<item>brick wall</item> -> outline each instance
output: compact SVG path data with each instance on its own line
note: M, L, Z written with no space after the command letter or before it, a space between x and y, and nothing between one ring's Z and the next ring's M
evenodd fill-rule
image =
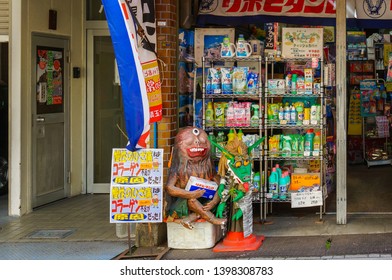
M170 157L171 148L173 145L177 127L177 42L177 0L156 0L157 37L157 49L159 58L167 65L161 68L162 91L163 113L163 118L158 124L158 148L164 148L164 166L165 164L164 174L165 182L167 177L167 163ZM166 23L166 26L159 26L158 23L162 23Z

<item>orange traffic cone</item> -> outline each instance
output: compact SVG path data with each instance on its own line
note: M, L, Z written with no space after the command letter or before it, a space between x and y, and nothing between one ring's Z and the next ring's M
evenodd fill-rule
M242 251L253 251L258 249L262 244L265 238L264 236L257 236L252 234L246 237L245 238L243 232L237 232L229 231L224 239L220 242L213 248L213 252L219 252Z

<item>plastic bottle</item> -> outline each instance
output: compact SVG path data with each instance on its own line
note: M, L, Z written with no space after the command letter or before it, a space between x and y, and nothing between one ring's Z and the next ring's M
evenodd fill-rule
M221 132L218 132L218 134L216 138L217 143L221 146L224 147L225 145L226 138L223 131L219 131ZM218 149L216 149L216 157L221 157L222 154L220 150Z
M311 156L312 154L313 149L313 145L314 135L315 135L313 129L309 129L306 133L305 135L304 144L304 156Z
M283 124L284 116L284 110L282 106L280 106L280 109L278 115L279 123L282 124Z
M229 142L233 140L235 135L233 128L232 127L227 135L227 139L228 137L227 141Z
M205 125L208 127L214 126L214 111L212 102L208 102L206 111L205 112Z
M311 124L317 124L317 107L316 105L312 105L310 111L310 118Z
M246 57L247 55L244 36L243 34L239 34L239 35L236 46L236 53L237 57Z
M319 131L318 130L315 134L313 141L313 156L318 156L320 155L321 147L321 132Z
M253 114L250 121L251 127L258 127L259 125L259 106L255 104L252 104L253 110Z
M287 199L288 191L290 184L290 177L288 171L284 171L281 178L280 177L279 184L279 199L284 200L286 200Z
M269 177L269 193L272 194L272 199L278 199L279 197L279 179L278 174L276 171L275 167L274 167Z
M303 124L308 125L310 124L310 109L309 107L305 107L304 110L304 117Z
M288 103L287 102L284 108L284 120L288 121L287 122L287 123L290 122L290 108Z
M278 174L278 175L279 180L282 176L282 170L279 165L280 164L276 164L275 167L275 169Z
M243 135L242 129L239 129L238 133L237 134L238 139L241 141L242 141L243 137L244 133Z
M297 94L297 74L293 74L292 76L291 85L291 93L293 94Z
M216 142L216 138L213 132L209 132L208 138L211 142L211 140L215 142ZM212 157L216 157L216 148L215 146L211 144L211 155Z
M303 107L302 105L299 105L295 107L295 108L297 112L297 124L300 125L303 123L304 118L304 114Z
M261 181L260 183L261 176L260 178L260 172L256 172L254 175L253 180L254 191L260 191L260 187L261 183L260 185Z
M297 113L295 108L293 104L291 107L290 105L290 123L292 124L296 124L297 120Z

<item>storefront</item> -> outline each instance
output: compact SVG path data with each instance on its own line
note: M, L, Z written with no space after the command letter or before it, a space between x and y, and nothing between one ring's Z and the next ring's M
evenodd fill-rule
M328 1L316 4L305 1L300 4L263 4L251 6L241 1L213 1L201 6L197 18L190 28L192 13L184 15L179 34L180 44L179 81L179 125L184 126L190 123L189 112L193 112L194 124L212 131L216 138L221 130L227 135L232 127L246 131L247 128L224 124L219 121L211 127L205 114L211 109L222 111L219 103L229 106L231 101L244 101L235 94L225 99L218 95L208 95L209 79L208 67L201 62L201 57L217 62L220 58L222 38L228 35L231 43L236 45L239 34L243 34L246 40L261 40L275 67L275 76L271 79L272 73L268 72L265 76L261 103L265 111L259 115L269 128L249 132L257 135L269 137L275 133L270 130L270 112L275 111L268 106L275 104L267 97L270 90L267 79L275 85L281 81L284 85L289 73L287 66L279 66L286 38L288 28L323 28L323 54L319 57L323 62L322 76L318 73L320 66L313 68L313 83L317 85L317 78L322 79L326 101L315 105L322 105L325 118L320 129L325 135L322 141L331 153L324 149L323 161L325 178L321 179L326 185L323 195L329 196L324 202L325 212L336 213L338 224L346 224L348 213L391 213L389 200L380 200L372 197L367 191L376 181L378 186L383 185L387 190L387 184L390 165L389 137L390 121L388 109L391 102L387 87L380 90L379 81L388 83L389 53L388 48L391 41L388 26L391 11L389 5L385 2L373 7L363 1L339 1L335 6ZM265 199L271 201L269 176L275 163L269 162L268 154L271 150L270 141L265 146L264 158L268 157L264 167L270 166L265 176ZM369 117L360 112L363 107L369 105L360 97L368 93L374 104L380 104ZM372 79L375 83L371 89L364 87L360 90L360 81ZM285 109L284 105L274 105L277 120L279 124L279 108ZM204 68L204 80L198 76L195 67ZM292 162L287 162L285 168L291 173L296 166ZM359 158L361 165L353 165L352 156ZM390 192L379 187L384 197L390 197ZM230 64L217 64L216 69L227 67ZM262 68L268 64L263 57ZM249 120L254 112L249 110ZM364 69L363 65L369 65L370 69ZM277 145L283 146L285 142L281 141ZM249 107L260 105L254 102ZM297 175L293 179L304 179ZM306 68L312 68L310 61ZM352 89L357 94L353 98ZM294 211L289 206L286 211ZM309 166L306 174L310 175ZM256 174L259 167L256 163ZM300 83L306 85L301 78ZM359 72L352 71L361 68ZM301 73L297 76L307 76ZM184 7L191 5L187 2ZM263 77L256 69L256 73ZM284 70L279 72L279 67Z

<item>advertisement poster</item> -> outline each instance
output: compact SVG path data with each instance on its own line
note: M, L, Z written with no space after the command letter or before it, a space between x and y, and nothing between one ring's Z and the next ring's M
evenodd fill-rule
M126 149L113 149L112 162L110 196L110 223L157 223L162 222L163 180L163 149L145 149L132 152Z
M38 46L37 49L36 67L37 77L37 102L41 105L63 105L63 76L64 58L63 49L54 48Z
M299 59L316 58L322 58L323 52L323 28L282 28L282 56L285 58Z

